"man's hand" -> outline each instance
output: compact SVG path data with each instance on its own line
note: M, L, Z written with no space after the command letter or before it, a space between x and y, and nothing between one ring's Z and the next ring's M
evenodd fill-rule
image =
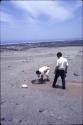
M65 72L65 76L66 78L67 71L66 69Z
M68 67L66 66L65 72L67 75L67 71Z

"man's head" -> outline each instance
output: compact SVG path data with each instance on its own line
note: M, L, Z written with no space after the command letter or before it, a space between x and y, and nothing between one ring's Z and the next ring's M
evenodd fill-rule
M58 58L62 57L62 53L60 52L58 52L57 55Z
M37 69L36 73L39 78L41 73L39 70L38 71Z

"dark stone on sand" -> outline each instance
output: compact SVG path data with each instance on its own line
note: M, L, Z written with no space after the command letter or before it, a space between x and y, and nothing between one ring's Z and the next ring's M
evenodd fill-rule
M17 102L16 105L19 105Z
M40 114L41 113L45 111L44 109L39 109Z
M16 125L21 125L19 124L23 121L15 118L14 117L13 121L15 124Z
M24 70L21 71L24 72Z
M9 69L11 66L8 66Z
M19 123L23 122L21 121L23 120L19 120Z
M76 73L73 73L74 76L80 76Z
M5 118L3 117L2 116L1 121L5 121Z
M11 84L12 88L14 85L15 84Z

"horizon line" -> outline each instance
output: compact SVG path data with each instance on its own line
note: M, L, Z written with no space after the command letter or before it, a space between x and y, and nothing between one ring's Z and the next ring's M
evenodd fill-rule
M71 40L35 40L37 41L29 40L29 41L25 42L20 42L19 44L19 41L13 43L11 42L8 43L4 42L6 43L1 43L1 42L0 40L0 45L8 45L21 44L28 44L33 43L31 44L35 43L39 44L37 43L45 43L49 42L47 43L56 42L67 42L65 41L69 42L72 41L70 42L75 41L83 41L83 39L71 39L73 40L69 39ZM33 42L28 42L31 41ZM37 42L38 41L40 42Z

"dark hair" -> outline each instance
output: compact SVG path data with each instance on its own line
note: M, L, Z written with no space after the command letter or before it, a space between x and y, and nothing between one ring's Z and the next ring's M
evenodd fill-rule
M57 54L57 57L61 57L62 55L61 51L60 53L59 51Z
M40 74L42 73L38 70L37 69L36 74Z

